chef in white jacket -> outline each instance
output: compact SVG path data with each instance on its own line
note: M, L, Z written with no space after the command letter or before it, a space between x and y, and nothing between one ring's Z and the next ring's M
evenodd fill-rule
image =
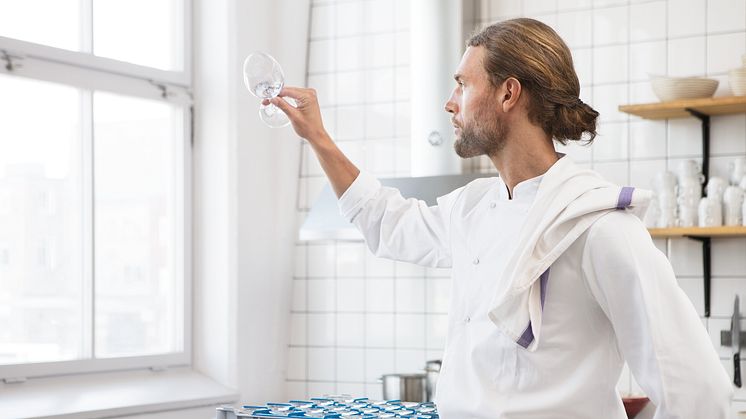
M271 100L288 114L296 132L310 143L337 194L342 214L361 230L369 247L377 256L452 270L452 289L447 340L436 398L443 419L512 418L622 419L626 417L616 386L625 361L656 409L656 418L726 419L732 395L732 386L690 301L678 286L668 260L654 245L639 217L649 198L647 191L613 185L555 152L553 141L593 141L598 113L579 99L579 84L568 47L550 27L531 19L514 19L490 25L471 38L455 75L456 86L445 107L455 127L455 152L465 158L487 154L499 172L499 177L479 179L438 199L437 205L429 207L423 202L402 197L396 189L383 187L373 176L360 171L341 153L324 129L314 90L286 86L279 96L295 98L297 108L278 98Z

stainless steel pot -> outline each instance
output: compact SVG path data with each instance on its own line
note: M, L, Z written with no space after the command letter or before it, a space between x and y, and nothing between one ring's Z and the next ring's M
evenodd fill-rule
M437 382L442 363L442 360L432 360L426 362L425 370L426 376L426 401L432 402L434 399L436 387Z
M419 374L386 374L381 377L383 388L383 399L390 400L396 399L409 402L422 402L426 401L426 374L417 373Z

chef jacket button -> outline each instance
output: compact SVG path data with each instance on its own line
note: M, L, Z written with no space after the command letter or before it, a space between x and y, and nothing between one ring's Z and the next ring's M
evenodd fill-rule
M489 208L494 208L492 209L496 208L496 204L495 202L491 202L489 206L491 207Z
M474 266L475 265L478 265L479 263L480 262L478 257L475 257L473 261Z
M469 323L471 319L470 320L470 316L467 315L464 320L465 323Z

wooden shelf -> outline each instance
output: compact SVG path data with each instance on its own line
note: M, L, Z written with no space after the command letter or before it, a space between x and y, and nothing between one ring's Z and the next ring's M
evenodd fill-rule
M728 96L724 97L693 99L688 99L665 102L643 104L625 105L619 105L619 111L654 120L691 117L690 109L705 115L724 115L742 113L746 113L746 96Z
M746 96L731 96L725 97L680 100L656 103L629 105L619 105L619 111L635 115L643 118L656 120L694 117L700 120L702 129L702 170L706 181L709 175L710 145L710 117L716 115L742 114L746 112ZM651 236L655 238L672 237L685 237L702 243L703 276L704 288L704 317L710 317L711 283L711 242L713 238L726 237L746 237L746 226L739 227L681 228L649 229Z
M648 229L652 237L656 238L667 237L746 237L746 226L730 226L726 227L685 227L663 228L652 228Z

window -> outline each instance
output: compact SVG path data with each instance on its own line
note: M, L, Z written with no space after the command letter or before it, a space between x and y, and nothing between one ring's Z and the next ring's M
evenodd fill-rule
M114 1L108 0L0 0L0 36L72 51L93 53L94 55L164 70L184 71L185 0L161 0L157 1L143 0Z
M191 145L191 114L188 25L190 12L188 0L114 2L99 0L0 0L0 379L187 364L190 357L190 271L188 267L190 240L189 204Z

